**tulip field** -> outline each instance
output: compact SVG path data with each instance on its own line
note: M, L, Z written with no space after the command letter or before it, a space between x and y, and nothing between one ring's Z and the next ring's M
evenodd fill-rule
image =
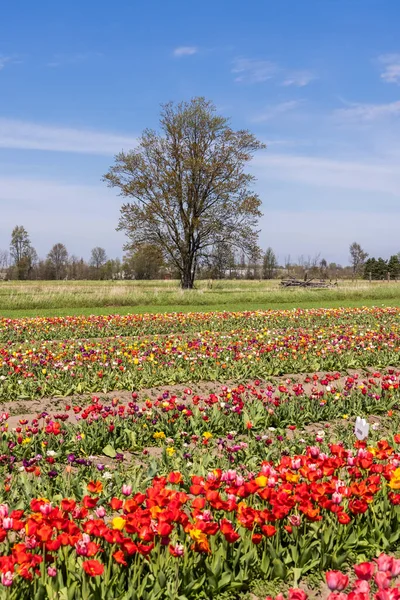
M146 314L0 319L0 545L0 599L217 600L302 600L320 598L332 600L399 600L400 587L400 308L375 307L196 313ZM363 435L355 434L355 418L364 417L370 428Z

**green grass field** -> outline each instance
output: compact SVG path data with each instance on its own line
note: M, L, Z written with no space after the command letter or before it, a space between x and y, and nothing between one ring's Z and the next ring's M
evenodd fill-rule
M354 281L339 282L337 286L327 289L281 289L278 281L264 281L232 280L208 281L204 280L197 282L195 291L181 291L176 281L154 281L140 282L136 281L22 282L0 282L0 315L6 317L41 316L59 316L79 314L98 314L158 312L181 312L226 310L231 311L263 309L293 308L297 307L308 308L350 306L370 306L377 305L400 306L400 283Z

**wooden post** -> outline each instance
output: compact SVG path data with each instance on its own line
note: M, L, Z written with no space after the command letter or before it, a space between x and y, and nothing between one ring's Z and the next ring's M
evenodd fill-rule
M369 280L371 284L372 278L372 274L370 270L369 275Z
M387 272L387 280L389 284L390 282L390 272Z

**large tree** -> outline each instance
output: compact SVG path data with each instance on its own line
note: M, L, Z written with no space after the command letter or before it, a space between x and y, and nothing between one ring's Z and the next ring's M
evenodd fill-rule
M225 242L250 254L257 245L257 223L260 216L260 199L251 188L254 178L251 174L245 172L245 167L256 151L265 147L247 130L234 131L226 118L217 115L215 106L203 98L195 98L188 102L163 104L160 121L161 133L145 129L134 150L116 155L115 163L104 177L109 186L119 188L120 194L129 200L122 207L118 229L125 231L129 239L126 249L136 250L145 244L158 245L166 259L179 270L182 288L192 288L200 259L219 243Z
M68 252L64 244L60 243L56 243L51 249L47 256L47 260L48 260L54 273L55 279L59 280L65 276L68 263Z

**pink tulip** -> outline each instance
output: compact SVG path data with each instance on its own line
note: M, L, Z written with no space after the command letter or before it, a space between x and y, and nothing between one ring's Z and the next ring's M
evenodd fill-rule
M400 575L400 559L397 559L393 558L391 570L391 573L393 577L398 577L396 576Z
M8 530L12 529L13 525L13 518L7 517L6 516L3 520L3 529Z
M42 505L41 504L39 511L44 515L48 515L50 514L52 510L52 506L51 503L46 503Z
M292 515L287 518L292 526L299 527L301 523L301 517L298 515Z
M3 573L1 575L1 582L3 586L9 587L12 585L14 576L12 572L8 571L9 572Z
M131 485L123 484L122 487L122 494L126 496L130 496L132 493L132 487Z
M342 494L338 493L339 492L334 492L332 495L332 502L337 505L341 503L343 497Z
M56 576L57 572L57 569L49 566L47 570L48 575L51 577L52 577Z
M330 590L335 591L333 590L342 591L347 587L349 579L348 577L339 571L328 571L325 575L327 584Z
M101 507L96 508L95 513L98 518L102 518L106 515L106 511L104 507L103 506L99 506Z
M384 554L381 554L376 560L376 562L378 566L378 570L383 572L390 571L392 567L393 559L393 558Z
M355 583L352 591L356 593L369 594L370 590L370 586L367 580L357 580Z
M389 572L383 571L378 571L375 575L374 580L379 589L386 589L390 587L391 579L391 575Z
M393 592L396 590L388 589L379 589L375 595L375 597L374 595L375 600L395 600L396 596L393 596Z
M178 543L173 548L176 556L183 556L184 552L184 547L183 545Z

